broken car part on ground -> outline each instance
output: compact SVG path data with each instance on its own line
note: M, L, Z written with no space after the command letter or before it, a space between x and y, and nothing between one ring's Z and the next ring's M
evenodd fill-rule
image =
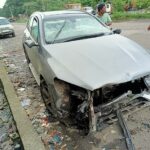
M24 32L23 42L23 46L27 61L32 72L37 82L40 86L42 96L49 111L62 122L68 125L76 124L78 128L84 130L86 134L90 131L102 130L103 123L111 124L116 117L115 111L118 110L125 112L132 110L136 106L141 106L146 105L150 98L149 87L150 75L150 56L144 49L134 42L120 35L114 33L106 27L94 17L92 15L78 11L58 11L52 12L34 13L31 17Z

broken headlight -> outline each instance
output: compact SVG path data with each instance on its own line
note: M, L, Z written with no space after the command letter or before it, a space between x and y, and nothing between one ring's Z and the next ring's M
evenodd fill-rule
M150 75L149 75L145 77L144 80L145 83L148 88L150 89Z

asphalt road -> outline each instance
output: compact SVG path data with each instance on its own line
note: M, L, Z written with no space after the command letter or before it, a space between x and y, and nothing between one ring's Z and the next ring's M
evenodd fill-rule
M122 30L122 33L121 34L133 40L142 46L146 49L149 49L150 51L150 31L147 30L147 28L150 24L150 19L145 19L147 20L141 20L127 21L123 22L113 23L113 28L118 28Z

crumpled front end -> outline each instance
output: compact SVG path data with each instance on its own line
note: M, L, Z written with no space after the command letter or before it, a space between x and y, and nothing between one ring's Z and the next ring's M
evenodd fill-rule
M145 51L142 47L130 40L124 37L117 35L110 35L101 37L75 41L56 44L45 47L48 51L47 52L51 55L48 58L48 63L52 69L54 73L56 78L60 79L66 82L92 91L96 89L100 88L108 84L114 84L112 83L119 84L125 82L131 81L150 74L150 57L149 53Z
M107 85L101 88L94 91L91 91L82 89L75 87L71 87L70 90L70 99L71 105L72 107L71 112L74 118L79 129L85 130L85 134L89 133L91 131L98 131L111 124L115 121L117 121L115 111L120 110L125 114L127 114L142 108L143 107L147 106L147 103L150 99L149 87L150 79L142 78L136 80L124 83L113 85Z

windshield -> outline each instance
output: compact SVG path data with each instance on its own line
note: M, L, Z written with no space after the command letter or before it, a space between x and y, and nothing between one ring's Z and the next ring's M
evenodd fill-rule
M0 25L5 25L9 24L9 21L6 19L0 19Z
M104 33L105 34L111 33L112 32L98 21L98 20L91 16L86 14L76 14L74 15L70 15L66 17L52 18L51 18L44 20L44 31L45 39L46 43L50 43L65 42L65 40L73 39L78 37L82 37L83 38L84 36L88 38L91 36L96 34L96 35Z

